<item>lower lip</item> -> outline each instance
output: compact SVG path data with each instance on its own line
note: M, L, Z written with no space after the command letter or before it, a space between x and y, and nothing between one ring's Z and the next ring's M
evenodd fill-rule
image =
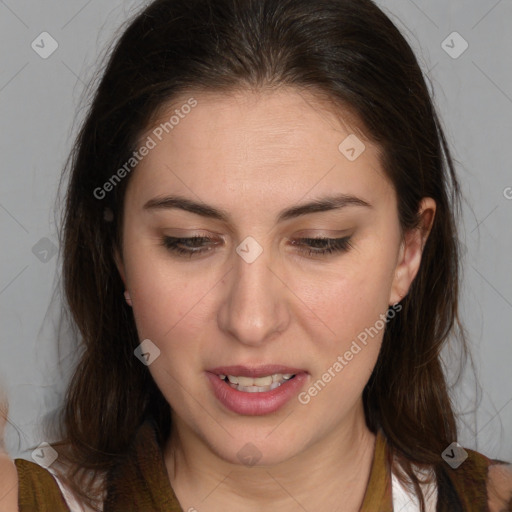
M263 415L272 413L278 410L282 407L291 399L298 394L308 377L308 373L300 373L295 375L295 377L285 382L278 387L269 391L252 393L239 391L233 388L227 383L211 372L206 372L216 398L228 409L238 414L245 415Z

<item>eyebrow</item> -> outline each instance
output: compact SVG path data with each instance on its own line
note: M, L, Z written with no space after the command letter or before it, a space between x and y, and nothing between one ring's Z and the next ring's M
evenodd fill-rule
M324 197L302 204L290 207L280 212L277 219L278 223L305 215L320 212L336 210L351 206L373 208L371 204L356 196L344 194ZM175 195L153 198L144 204L143 209L148 210L173 209L179 209L205 217L229 223L230 217L229 213L224 210L180 196Z

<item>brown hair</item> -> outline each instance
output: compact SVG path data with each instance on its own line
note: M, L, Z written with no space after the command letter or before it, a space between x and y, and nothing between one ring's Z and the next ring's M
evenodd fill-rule
M398 469L410 477L419 495L418 479L410 464L433 467L442 484L444 468L441 453L457 436L455 420L440 357L441 348L454 331L465 350L464 332L458 318L459 254L455 220L459 214L460 192L450 153L424 77L411 48L392 21L370 0L156 0L132 20L113 49L69 161L70 174L62 230L64 288L69 309L81 336L81 357L66 394L62 417L62 452L74 468L73 489L85 499L93 487L80 487L80 473L85 470L105 472L121 458L140 423L151 414L165 438L170 433L170 408L146 368L132 354L139 341L132 312L123 299L124 288L112 255L121 242L123 198L129 175L100 200L94 194L131 156L142 133L161 108L178 95L194 90L223 92L247 88L260 89L287 86L322 94L343 110L353 112L365 128L365 134L382 149L382 166L396 189L402 232L418 227L418 208L421 198L432 197L437 205L436 215L418 273L406 297L401 302L402 312L387 325L378 361L363 394L367 424L372 431L383 429ZM440 500L444 489L439 485Z

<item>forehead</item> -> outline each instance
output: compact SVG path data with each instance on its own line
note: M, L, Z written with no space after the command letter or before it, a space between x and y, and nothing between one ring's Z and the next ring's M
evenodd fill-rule
M192 92L182 95L163 107L140 138L140 144L151 138L155 145L138 165L132 180L134 186L146 196L175 191L188 191L199 197L228 199L227 194L242 194L249 200L265 197L267 202L285 196L291 200L335 190L349 194L366 194L366 199L374 199L380 194L389 193L391 186L381 167L379 148L371 142L353 114L312 93L290 88L268 91L253 91L245 90L228 93L208 92ZM193 108L184 107L196 102Z

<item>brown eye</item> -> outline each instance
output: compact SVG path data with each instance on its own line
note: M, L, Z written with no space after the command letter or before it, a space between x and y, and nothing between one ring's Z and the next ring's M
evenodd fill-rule
M220 243L209 237L198 236L182 238L183 237L173 237L167 236L162 239L162 245L171 251L181 256L185 256L192 257L192 256L205 253L213 249L218 243Z
M320 255L324 255L336 253L340 253L348 251L352 246L350 242L350 237L336 238L325 238L303 238L296 240L292 240L292 245L296 245L307 246L301 248L300 251L305 253L309 256Z

